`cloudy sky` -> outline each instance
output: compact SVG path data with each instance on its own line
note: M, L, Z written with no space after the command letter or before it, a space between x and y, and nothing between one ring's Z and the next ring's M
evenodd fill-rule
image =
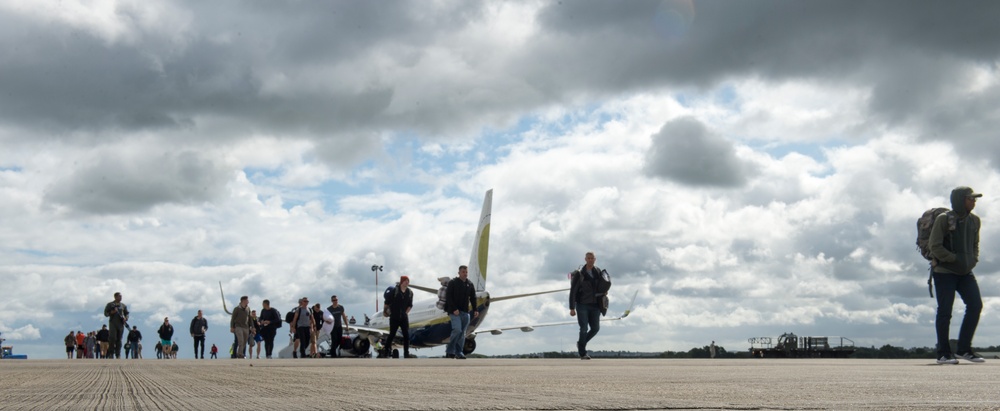
M848 337L860 346L933 346L935 304L926 291L926 264L914 249L915 220L927 207L945 205L951 188L966 184L985 194L975 210L984 219L978 278L986 304L975 345L1000 345L1000 256L998 250L1000 202L1000 75L1000 3L880 1L652 1L362 2L93 0L5 0L0 5L0 328L17 352L36 358L59 358L67 331L99 329L104 304L119 290L149 339L165 315L180 325L181 357L191 355L185 327L198 308L207 311L211 344L231 341L217 288L221 280L232 303L246 293L256 308L265 297L284 312L303 294L324 303L334 293L357 318L376 309L372 264L384 265L381 282L404 274L425 285L467 263L483 193L494 188L489 287L494 296L562 287L589 249L613 275L612 311L620 311L633 291L640 291L632 318L605 326L590 348L641 351L685 350L714 341L731 351L747 349L747 338L783 334ZM480 338L478 353L495 354L574 349L576 329L572 326ZM564 294L495 303L487 326L569 320Z

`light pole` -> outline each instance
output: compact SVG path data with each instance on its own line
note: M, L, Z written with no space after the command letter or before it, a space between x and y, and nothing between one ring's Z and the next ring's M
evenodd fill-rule
M371 270L374 272L375 276L375 283L376 291L375 295L376 301L376 308L375 313L379 312L379 307L378 300L379 295L378 290L379 292L378 285L378 272L383 270L383 266L377 265L372 265Z

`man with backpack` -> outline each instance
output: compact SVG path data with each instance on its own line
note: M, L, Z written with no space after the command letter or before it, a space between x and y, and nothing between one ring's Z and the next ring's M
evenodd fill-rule
M311 333L314 326L314 319L309 310L308 305L309 301L307 297L303 297L299 300L299 304L295 309L290 326L295 328L294 337L295 345L293 349L293 358L307 358L306 353L306 349L311 339Z
M973 271L978 261L979 251L979 234L981 223L980 218L972 213L978 199L983 194L975 193L970 187L958 187L953 189L950 196L952 211L939 214L935 219L931 231L928 244L932 258L931 263L937 302L936 328L938 364L957 364L959 358L978 363L986 362L983 358L972 351L972 341L983 305L979 287ZM961 297L966 306L965 314L960 329L957 345L957 353L952 353L949 341L949 332L953 306L956 292Z
M610 287L610 280L606 272L594 265L597 256L592 252L586 252L585 257L585 265L579 269L571 273L571 285L569 297L570 316L577 316L580 329L577 345L581 360L591 360L587 352L587 343L600 331L600 316L606 313L607 292Z

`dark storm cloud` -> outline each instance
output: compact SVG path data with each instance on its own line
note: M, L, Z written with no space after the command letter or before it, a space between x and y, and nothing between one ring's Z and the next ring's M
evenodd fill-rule
M89 166L85 167L50 186L45 195L46 203L61 205L78 212L98 214L118 214L140 212L162 204L191 204L209 201L219 194L231 177L227 169L193 152L174 153L152 158L133 158L106 156Z
M979 66L995 78L1000 48L1000 25L994 24L1000 16L1000 3L990 2L825 1L802 2L780 1L666 1L630 1L625 8L599 1L552 2L540 12L538 19L550 41L534 46L550 57L542 64L525 66L525 76L549 90L575 89L575 82L584 81L590 93L638 90L664 85L708 87L731 78L755 77L777 82L792 79L813 80L870 90L871 121L896 126L916 126L918 136L930 140L944 139L968 144L959 144L967 155L986 156L1000 165L1000 144L992 130L1000 129L1000 91L993 87L982 90L969 91L970 67ZM546 75L550 72L560 73L559 77ZM663 19L664 14L678 18Z
M198 127L200 118L228 119L229 135L244 135L259 131L321 135L389 130L413 130L427 135L459 129L583 96L599 97L672 85L710 86L726 79L749 76L773 80L812 79L871 87L871 108L890 122L918 121L936 112L949 124L962 125L968 118L966 107L997 101L987 96L946 106L933 96L953 86L963 61L992 66L1000 54L999 4L992 2L823 1L819 2L759 1L742 2L665 0L624 2L578 1L547 3L535 15L539 31L513 53L503 50L478 56L454 47L477 48L473 37L465 44L455 37L466 29L486 26L493 15L484 4L462 2L429 4L406 2L177 2L172 5L180 27L152 28L133 23L128 33L110 39L73 25L45 24L10 14L0 15L4 59L0 60L0 120L26 128L56 131L47 135L66 136L66 131ZM419 63L427 66L429 49L443 48L479 81L440 78L416 69L409 78L379 73L405 73ZM293 87L290 93L269 93L264 86L277 75ZM434 82L426 94L399 96L401 86ZM1000 120L995 108L971 111L995 126ZM142 20L123 7L115 15L126 21ZM310 86L317 81L344 85L334 89ZM412 103L386 110L400 96ZM982 136L973 130L963 134Z
M176 2L164 9L179 21L176 27L153 27L133 22L144 20L139 12L121 7L114 16L128 23L126 33L115 37L67 24L45 23L9 13L0 14L0 73L0 122L29 131L32 138L98 135L100 130L194 129L189 135L236 138L263 132L282 136L301 135L327 139L391 132L413 132L428 139L480 128L544 107L582 99L598 100L630 92L680 86L710 87L731 79L760 78L770 81L813 80L870 90L871 121L924 127L923 137L979 141L1000 127L999 93L993 88L968 93L955 91L968 81L970 65L993 71L1000 52L1000 2L823 1L660 1L570 1L545 3L534 17L537 28L516 47L480 50L496 45L483 37L462 35L491 25L500 6L486 3L338 2ZM990 139L973 150L1000 159L1000 143ZM225 124L225 132L206 132L210 120ZM429 60L444 55L448 61Z
M747 174L753 172L753 167L737 157L732 143L706 129L704 125L694 118L687 117L670 121L663 126L660 131L652 136L652 144L646 157L644 169L647 175L671 180L683 184L695 186L734 187L743 185L746 181Z

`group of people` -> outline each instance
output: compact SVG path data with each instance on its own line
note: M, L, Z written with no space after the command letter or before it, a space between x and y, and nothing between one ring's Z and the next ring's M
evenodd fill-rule
M339 304L338 297L333 295L329 306L324 309L319 303L310 306L308 297L299 298L298 305L282 319L280 312L270 305L270 300L263 300L259 317L257 310L249 308L249 296L242 296L238 305L231 311L230 332L235 336L230 355L238 359L253 358L253 347L256 347L256 358L260 358L262 345L266 359L272 358L275 338L284 321L290 324L289 333L293 341L293 358L306 358L322 356L339 357L345 326L354 323L354 317L348 319L345 307ZM595 266L596 257L592 251L585 254L585 265L572 273L569 301L570 315L577 316L580 330L577 346L581 359L588 359L586 345L598 333L600 317L606 311L607 293L610 283L606 272ZM129 313L120 292L116 292L113 300L105 306L104 315L110 319L108 325L88 335L70 332L66 339L68 359L76 350L79 359L89 355L101 358L120 358L122 336L125 330L130 330L125 347L126 357L141 358L142 335L136 327L128 328ZM443 289L443 305L439 305L448 314L451 326L450 339L446 347L446 358L465 359L464 350L467 331L471 321L480 315L476 299L476 288L468 278L468 267L463 265L458 268L458 276L449 280ZM401 276L399 283L386 293L384 315L389 318L389 330L385 345L391 349L397 333L401 334L404 358L416 357L410 353L409 314L413 306L413 292L409 287L410 279L406 276ZM179 347L174 339L174 329L167 317L158 329L157 358L175 358ZM205 338L209 325L200 309L190 324L190 334L194 341L194 358L205 358ZM320 353L317 342L323 334L329 335L331 343L328 353ZM218 348L213 344L210 351L212 358L217 358Z
M303 297L298 300L298 305L286 317L290 325L289 332L293 341L293 358L315 358L321 356L318 343L320 335L330 335L330 347L328 352L323 354L328 357L339 357L341 353L341 344L344 334L344 328L348 323L345 307L339 304L339 299L335 294L330 297L331 304L324 309L318 302L310 307L308 297ZM266 357L270 358L269 352ZM308 355L306 351L308 347Z
M66 350L67 359L77 358L77 359L90 358L105 358L107 354L108 340L108 331L105 325L100 331L92 331L85 334L83 331L70 331L64 339Z

